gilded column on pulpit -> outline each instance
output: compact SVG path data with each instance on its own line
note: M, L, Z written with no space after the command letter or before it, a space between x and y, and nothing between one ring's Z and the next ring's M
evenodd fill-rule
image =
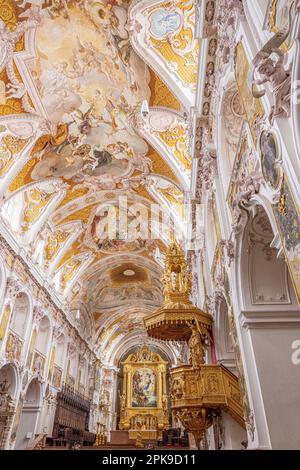
M122 362L124 376L122 393L120 393L120 419L119 428L123 430L128 430L130 439L136 439L138 433L142 433L142 439L156 439L160 437L163 430L169 427L169 422L166 389L166 375L168 362L163 360L159 354L151 351L148 347L145 346L135 353L130 355L126 360Z

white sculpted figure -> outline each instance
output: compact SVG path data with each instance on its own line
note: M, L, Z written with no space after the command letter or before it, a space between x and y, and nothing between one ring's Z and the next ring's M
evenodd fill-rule
M250 73L252 84L252 95L258 99L265 95L266 90L259 91L255 90L254 85L261 85L270 82L271 90L274 95L274 105L269 117L271 124L277 116L286 117L290 115L291 85L291 77L290 70L285 70L284 63L285 54L280 48L289 38L295 18L299 14L300 10L299 0L294 0L289 7L289 17L287 22L284 27L270 38L253 59ZM254 73L256 69L262 77L260 80L254 81ZM273 54L277 55L277 60L272 58Z
M276 117L288 117L290 113L291 91L291 75L290 70L285 70L284 63L285 54L280 48L273 51L277 56L277 60L270 57L262 60L257 69L262 78L253 82L258 85L262 85L269 82L274 98L274 105L272 108L269 118L272 124Z

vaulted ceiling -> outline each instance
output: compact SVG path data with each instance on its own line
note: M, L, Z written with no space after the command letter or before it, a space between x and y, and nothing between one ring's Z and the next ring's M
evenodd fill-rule
M162 301L161 282L162 258L170 236L168 231L158 238L123 239L118 230L114 237L101 237L101 225L110 207L114 206L118 216L123 209L132 219L137 213L137 203L150 210L151 204L159 204L182 230L187 216L183 206L189 197L192 167L190 109L195 106L199 49L199 42L195 37L195 10L193 1L164 2L155 0L128 1L118 0L68 0L60 2L38 0L26 1L0 0L1 49L0 72L0 174L1 218L11 235L26 252L30 260L63 302L67 302L73 310L81 308L84 335L96 337L99 346L142 328L142 317ZM146 100L150 111L142 116L141 107ZM141 210L140 219L148 228L147 215ZM127 210L120 207L120 199L126 197Z

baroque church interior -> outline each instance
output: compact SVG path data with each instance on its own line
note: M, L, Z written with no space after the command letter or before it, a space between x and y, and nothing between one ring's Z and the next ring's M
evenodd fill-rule
M159 447L207 450L253 450L300 449L299 413L300 397L300 4L297 0L0 0L0 449L58 449L76 446L97 449Z

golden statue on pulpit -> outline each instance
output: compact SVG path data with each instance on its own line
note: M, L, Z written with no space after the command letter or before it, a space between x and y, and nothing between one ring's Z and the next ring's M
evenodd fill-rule
M163 430L169 427L168 399L167 396L166 383L167 361L163 360L160 355L150 350L148 347L144 346L135 353L130 355L126 360L122 362L123 370L123 390L120 396L120 419L119 426L120 430L129 430L129 438L135 440L139 437L145 440L155 440L161 437Z

